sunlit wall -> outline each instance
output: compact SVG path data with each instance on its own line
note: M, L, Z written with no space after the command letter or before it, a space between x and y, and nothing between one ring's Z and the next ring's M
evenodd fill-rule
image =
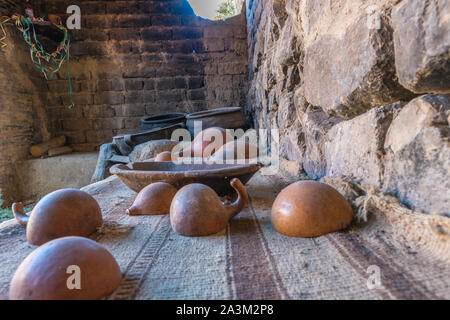
M208 19L214 20L217 15L217 10L219 6L225 0L188 0L190 3L193 9L198 16ZM237 8L237 13L239 12L241 8L239 8L241 7ZM241 1L237 1L236 3L242 3Z

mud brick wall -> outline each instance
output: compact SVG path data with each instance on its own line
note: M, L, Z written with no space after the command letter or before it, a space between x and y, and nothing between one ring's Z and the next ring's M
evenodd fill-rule
M5 24L6 38L4 42L7 46L0 50L0 171L0 206L5 205L12 200L16 199L19 194L14 162L27 156L29 147L35 139L49 138L49 134L47 130L45 112L41 103L42 99L39 92L47 87L39 71L33 67L30 58L29 49L13 24ZM0 1L0 16L10 16L15 13L23 12L24 3L16 1ZM0 31L0 38L4 33Z
M450 23L448 19L450 12L450 2L443 0L354 0L246 0L249 44L249 80L248 109L256 128L280 129L280 141L278 145L281 157L296 163L313 179L329 176L345 175L393 194L413 209L430 213L449 213L450 203L450 95Z
M56 0L41 2L36 10L41 15L52 13L66 17L65 13L68 5L77 5L81 8L82 30L72 30L73 41L69 66L76 106L72 111L66 108L71 104L68 93L67 69L63 67L56 80L48 82L45 104L52 135L64 134L76 151L96 150L101 144L111 141L115 135L140 131L140 121L142 117L168 112L180 111L189 113L210 108L234 106L246 107L247 81L247 39L245 14L223 22L214 22L198 18L186 0L144 1L79 1Z
M247 87L247 29L245 13L224 22L214 22L197 17L186 0L136 1L109 1L33 0L27 3L9 0L0 2L0 15L10 16L16 13L23 14L25 7L33 7L36 16L59 14L65 22L68 16L66 12L69 5L78 5L81 9L82 30L71 30L72 42L70 63L64 66L54 80L46 81L30 61L29 50L22 37L14 26L7 26L7 47L0 51L0 134L0 199L5 205L14 200L22 200L16 184L15 162L28 157L28 146L62 134L68 136L68 143L77 151L92 151L116 135L140 131L140 119L145 116L174 111L193 112L211 108L234 106L246 107ZM71 103L69 94L68 71L70 71L75 107L72 111L67 108Z

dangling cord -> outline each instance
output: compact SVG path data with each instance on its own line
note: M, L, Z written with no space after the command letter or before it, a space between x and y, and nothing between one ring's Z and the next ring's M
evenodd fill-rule
M75 107L73 96L72 89L72 87L70 73L69 67L67 67L68 69L68 74L69 88L69 92L72 104L67 108L72 109Z
M72 109L75 107L75 106L71 81L69 65L70 53L70 36L67 29L65 29L65 38L64 42L65 50L65 56L62 60L61 65L64 60L67 60L68 79L69 83L69 92L72 104L67 108Z

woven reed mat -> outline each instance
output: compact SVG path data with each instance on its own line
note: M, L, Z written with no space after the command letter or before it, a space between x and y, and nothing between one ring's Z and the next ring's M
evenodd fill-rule
M325 181L342 187L342 193L348 192L358 208L365 207L358 213L368 221L356 222L347 230L312 239L290 238L275 232L270 223L271 206L276 195L288 182L281 179L257 174L248 185L250 200L243 212L233 219L225 231L209 237L191 238L178 235L171 230L168 216L154 216L132 217L126 215L125 211L136 195L114 176L83 189L98 199L104 214L105 226L91 237L105 246L117 258L124 275L122 283L110 299L429 299L450 298L450 269L448 261L433 254L435 247L422 240L415 247L410 245L418 234L413 234L407 242L401 240L401 227L394 228L395 221L373 209L379 204L375 193L366 193L361 189L355 189L345 180ZM14 272L23 259L35 248L27 243L24 229L13 220L0 224L0 297L6 298L10 280ZM415 219L411 212L394 210L396 215L408 214L408 219ZM380 276L378 285L370 286L378 271ZM437 253L445 247L437 246ZM419 227L427 223L420 220ZM436 238L432 231L431 240ZM429 230L424 233L430 237Z

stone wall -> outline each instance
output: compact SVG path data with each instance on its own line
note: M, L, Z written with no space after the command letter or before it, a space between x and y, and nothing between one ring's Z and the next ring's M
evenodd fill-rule
M55 13L64 17L68 5L78 5L81 10L82 29L71 31L73 38L69 67L73 88L76 107L72 110L67 109L71 102L68 93L67 69L63 68L56 81L49 81L45 101L52 135L64 134L75 150L85 151L94 150L100 145L111 140L115 135L140 131L140 119L145 116L177 111L190 113L210 108L236 106L245 107L247 90L247 38L245 13L225 22L213 22L196 17L187 0L123 1L81 1L55 0L42 2L37 8L39 15Z
M282 158L298 162L311 178L344 174L392 193L414 209L430 213L450 213L450 156L449 145L450 87L450 23L448 19L450 3L444 0L417 1L413 0L354 0L246 0L249 38L249 85L248 104L255 126L261 128L278 128L280 132L280 150Z

